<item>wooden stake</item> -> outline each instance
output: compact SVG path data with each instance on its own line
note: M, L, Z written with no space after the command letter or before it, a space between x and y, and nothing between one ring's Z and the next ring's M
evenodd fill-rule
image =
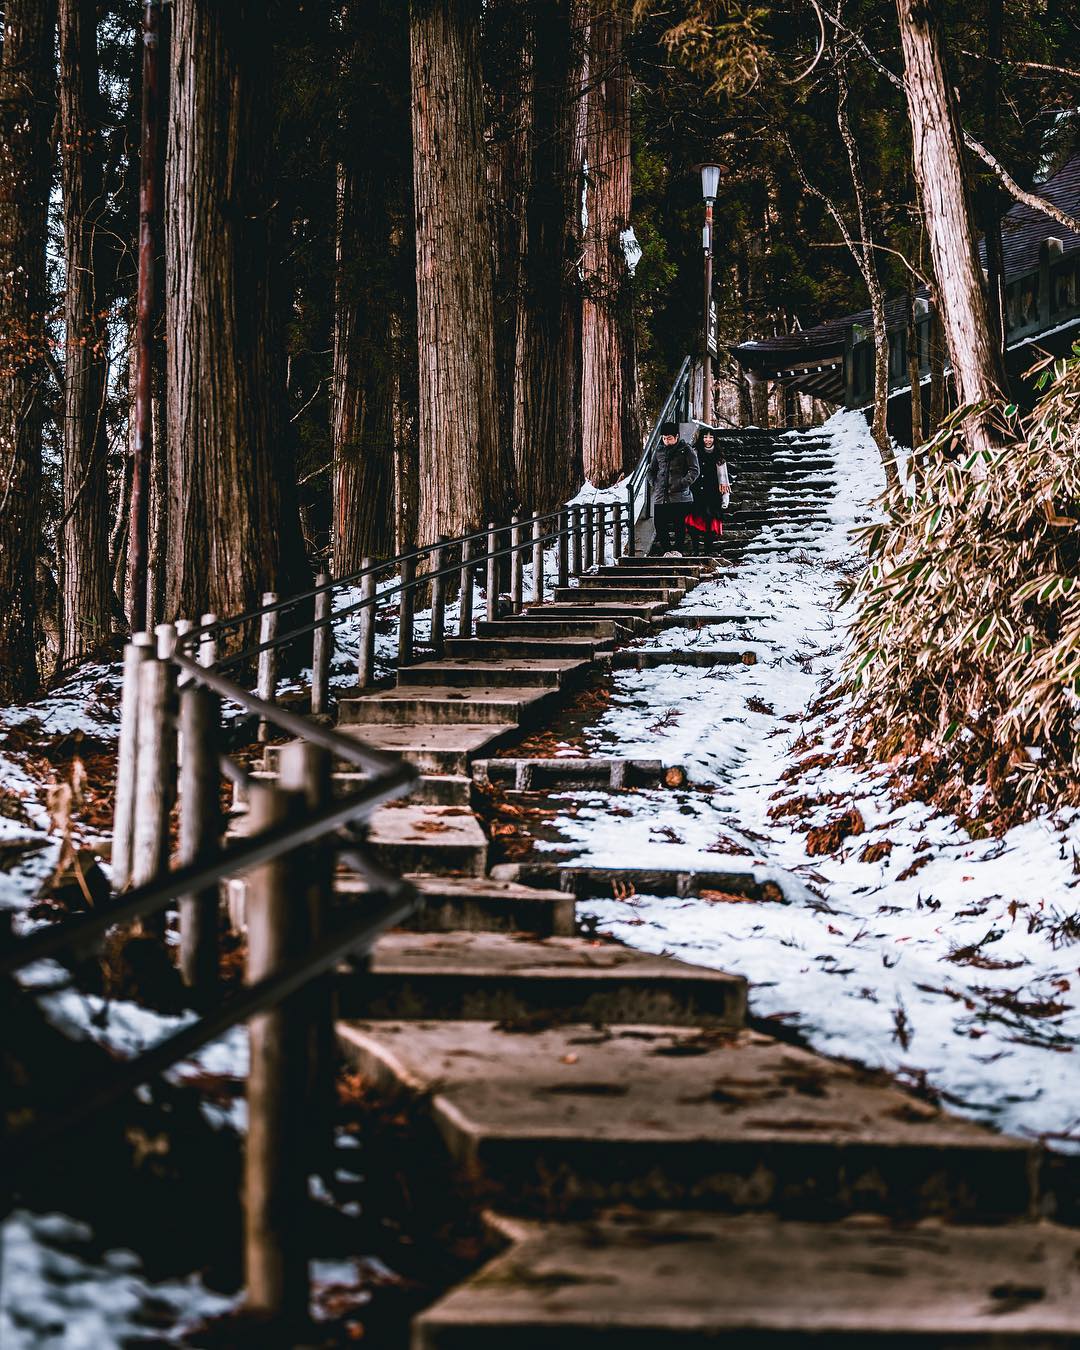
M511 544L513 551L511 555L511 578L510 593L512 614L519 614L523 606L523 570L522 531L519 517L515 515L511 519Z
M445 639L445 607L446 577L441 574L446 558L445 540L440 539L440 545L430 554L432 566L431 591L431 638L430 645L434 656L439 657L443 654Z
M584 554L583 565L586 572L591 570L593 565L595 532L594 519L594 507L591 503L585 506Z
M494 557L497 547L497 532L494 523L488 523L487 545L486 614L488 622L494 622L498 615L498 559Z
M628 488L627 523L627 556L635 556L637 547L636 538L636 496L634 488L631 484Z
M571 544L572 548L571 562L572 574L576 577L581 575L583 568L582 531L582 510L579 505L575 505L571 508L572 526Z
M174 693L173 667L169 661L152 659L144 661L139 670L137 751L135 781L136 803L132 851L131 881L136 886L150 882L166 869L168 859L168 825L171 797L173 756L168 749L170 730L168 725ZM158 913L142 921L144 931L164 934L165 914Z
M532 528L533 539L532 560L532 598L534 603L538 605L543 604L544 592L544 546L543 541L545 532L544 523L538 515L533 521Z
M358 673L358 688L363 689L369 688L374 682L375 644L375 573L370 570L374 565L374 559L366 554L361 560L363 574L360 584L361 600L367 602L359 612Z
M257 697L270 703L276 702L278 655L276 647L259 652L257 671ZM278 629L279 611L275 609L261 615L259 639L260 645L273 641L276 637ZM257 736L259 741L265 743L269 738L269 724L264 720L260 720ZM262 601L264 606L277 604L277 593L268 592L263 594Z
M414 557L410 556L403 559L401 566L399 602L398 663L403 667L412 663L414 649L414 633L415 591L414 587L416 562ZM411 555L414 551L414 545L408 543L405 552Z
M198 660L199 664L207 668L211 668L216 665L218 658L218 639L215 632L204 632L201 638L199 647ZM217 622L217 616L211 612L201 615L200 626L204 628Z
M306 1319L309 1299L308 1269L304 1253L307 1165L304 1137L306 1018L302 999L291 998L249 1021L250 1061L247 1083L248 1126L244 1165L244 1247L247 1306L258 1315L289 1327L300 1327ZM280 858L248 873L246 892L247 961L246 982L253 985L304 950L308 913L294 892L295 870ZM250 833L259 835L295 818L304 809L301 795L258 783L251 788Z
M596 507L596 521L595 554L597 566L604 566L606 561L606 507L604 503L598 503Z
M220 782L218 760L220 711L217 696L205 687L191 682L180 691L180 725L184 748L180 781L180 816L179 857L181 864L210 860L220 851L222 828L219 792ZM213 993L219 981L219 917L218 888L215 884L198 893L182 897L179 902L180 930L180 971L185 984L205 1000Z
M145 632L135 634L125 648L114 806L114 820L111 859L112 887L117 892L124 890L131 882L133 838L136 801L136 774L140 667L153 656L151 635Z
M312 715L325 715L329 707L329 679L333 640L333 633L329 621L332 596L328 588L331 580L329 572L323 571L318 574L316 585L318 589L314 605L314 618L316 625L313 635L311 709Z
M569 547L568 532L570 527L569 522L569 513L565 508L559 511L557 519L558 538L557 543L557 583L559 587L567 587L569 582Z
M623 542L622 507L621 503L614 503L612 507L613 519L613 531L612 562L616 563L623 554Z
M473 630L473 585L471 559L473 548L471 540L465 540L461 547L461 565L458 636L471 638Z

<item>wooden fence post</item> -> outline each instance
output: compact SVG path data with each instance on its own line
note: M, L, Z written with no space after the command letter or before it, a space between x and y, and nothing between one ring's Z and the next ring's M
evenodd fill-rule
M197 625L192 619L180 618L175 621L175 649L188 658L195 659L194 644L184 641ZM177 687L182 688L191 682L192 676L184 672L178 672L177 679Z
M594 505L590 503L585 505L584 553L583 564L585 572L590 571L593 565L595 529L594 522Z
M628 487L627 520L627 545L626 552L627 556L635 556L637 547L636 540L636 496L634 487L631 483Z
M511 612L516 615L520 613L523 607L523 571L522 530L519 517L515 515L511 519L511 556L510 579Z
M471 560L474 542L466 538L461 545L461 560L458 637L472 637L473 625L473 582Z
M572 528L571 543L572 548L571 561L572 574L576 577L581 575L583 568L582 533L582 510L579 504L571 507Z
M366 554L361 560L363 574L360 584L360 597L365 603L358 616L358 651L357 655L358 687L362 690L370 687L374 679L375 633L375 573L370 570L374 565L374 559ZM411 613L409 629L411 635ZM401 598L404 602L404 591Z
M180 725L184 748L180 780L179 861L183 864L211 860L220 850L222 828L219 791L218 743L220 710L217 696L204 686L189 682L180 692ZM182 896L179 902L180 932L180 966L183 982L203 1000L215 990L219 979L219 912L218 887L215 883L197 894Z
M413 661L415 594L414 585L416 565L415 546L408 543L404 551L408 555L402 559L400 574L401 589L399 593L398 652L398 666L408 666Z
M135 785L136 801L132 851L131 879L135 887L149 882L166 868L168 861L168 829L174 761L169 749L169 738L176 733L170 726L174 687L174 668L170 660L151 659L142 663L139 670L137 741ZM164 912L142 919L143 931L163 935L166 924Z
M247 1307L260 1316L292 1328L306 1320L309 1298L308 1267L304 1247L308 1155L304 1145L306 1018L302 999L291 998L249 1020L250 1062L247 1083L248 1126L244 1160L244 1255ZM254 984L303 951L307 926L306 907L297 900L294 869L282 858L249 871L246 889L247 960L246 983ZM288 822L304 809L301 795L257 783L251 787L250 834L257 834Z
M314 601L314 619L316 626L313 632L312 665L311 710L312 715L325 715L329 708L329 680L333 635L329 621L332 597L329 588L331 580L329 572L323 571L318 574L316 585L317 591Z
M488 555L486 577L486 616L488 622L494 622L498 615L498 559L494 557L497 547L497 531L494 523L489 522L487 536L487 551Z
M564 508L559 511L557 518L557 586L565 588L569 583L569 555L568 550L569 512Z
M604 566L606 561L606 506L602 502L597 504L596 511L595 557L598 567Z
M432 564L431 591L431 633L430 644L433 656L437 658L443 656L445 639L445 609L446 577L441 575L447 557L446 540L441 535L439 545L430 556Z
M259 652L257 670L257 696L265 702L273 703L276 699L278 656L276 647ZM262 613L260 622L259 641L260 645L273 641L277 634L278 628L279 610ZM259 742L266 742L269 738L269 725L264 719L260 719L257 735ZM277 604L277 593L267 592L262 595L263 606Z
M539 605L543 603L544 595L544 544L545 526L542 519L539 515L534 518L532 529L533 538L532 559L532 595L533 603Z
M140 672L141 666L153 657L152 640L150 633L135 633L125 648L117 761L111 864L112 887L117 892L126 889L132 878L133 839L137 797L136 774Z
M616 564L623 555L623 541L622 504L617 502L612 505L613 521L612 562Z
M207 668L212 668L217 662L219 653L217 635L213 632L204 632L201 637L197 659L200 665ZM217 616L211 612L201 615L200 626L204 629L217 622Z
M332 1150L333 1111L336 1094L334 1067L336 1059L335 1029L336 1011L335 980L331 973L311 983L304 997L308 1008L307 1092L309 1101L308 1136L317 1154L328 1158ZM316 810L329 804L333 792L331 755L325 748L300 740L281 747L279 785L286 791L301 793L308 810ZM316 942L325 934L332 902L335 856L327 841L321 839L303 852L303 872L306 888L308 942ZM302 896L296 895L293 903L301 902Z

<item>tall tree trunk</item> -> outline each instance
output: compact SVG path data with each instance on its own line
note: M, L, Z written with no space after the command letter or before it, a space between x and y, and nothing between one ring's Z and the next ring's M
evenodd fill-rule
M101 115L96 30L97 0L59 0L61 156L66 274L64 311L66 338L62 489L60 664L77 662L108 638L112 625L111 584L108 567L108 440L105 413L108 361L106 268L111 251L104 227L106 210L100 137Z
M514 490L501 471L496 404L493 304L492 237L485 180L483 99L479 55L480 0L412 0L410 20L414 189L416 220L420 438L420 494L419 531L425 543L442 534L456 535L504 512Z
M985 180L978 195L986 253L986 291L993 342L1004 354L1007 338L1005 283L1001 218L1009 200L1001 190L995 177L989 176ZM1001 87L1001 60L1003 49L1003 0L988 0L986 48L986 69L983 85L983 103L984 123L982 134L985 143L996 150L999 143L999 122Z
M570 56L565 85L567 133L570 138L568 169L568 197L566 202L564 268L561 302L559 362L561 366L558 394L559 400L557 438L566 449L571 484L577 488L584 479L582 444L582 326L583 317L582 266L584 243L581 206L584 186L584 166L587 142L587 91L589 40L589 0L570 0Z
M37 684L35 590L40 528L41 441L44 385L46 379L44 305L47 206L50 182L50 134L53 118L55 3L51 0L7 0L3 18L3 39L0 51L0 701L31 694Z
M407 14L392 0L378 4L350 5L345 13L346 87L354 93L342 116L342 155L338 170L334 353L331 419L334 462L333 563L337 576L358 570L364 555L387 556L394 543L394 375L397 353L393 338L395 289L389 281L402 245L391 216L390 201L408 195L400 179L409 170L400 163L400 121L408 123L404 75L386 55L405 50ZM387 39L388 27L401 23L401 41Z
M626 48L630 22L627 12L614 0L596 0L591 19L587 139L588 191L588 222L584 237L582 411L583 460L586 479L601 487L612 483L639 457L641 449L636 384L636 359L631 280L623 245L623 234L630 228L631 186L630 78Z
M291 456L283 453L283 373L276 307L272 302L271 106L266 71L270 53L270 16L257 0L234 0L227 6L199 0L175 0L172 25L170 102L167 157L166 296L170 535L166 614L196 616L209 609L224 615L247 608L267 588L286 592L299 586L304 574ZM291 504L292 519L284 519L284 503Z
M573 449L561 421L567 401L562 384L568 377L562 329L570 271L577 261L567 255L567 223L573 209L579 178L574 156L581 67L574 57L570 0L548 0L540 11L533 5L529 14L531 80L527 96L528 150L527 154L523 252L517 316L513 442L520 504L530 511L547 512L572 494Z
M940 32L934 10L922 0L896 0L905 67L904 82L913 137L914 164L924 210L942 320L959 403L963 405L995 404L1003 395L1005 379L1000 352L993 341L969 207L955 96L946 68ZM991 449L995 441L990 413L984 409L969 416L964 432L973 450Z

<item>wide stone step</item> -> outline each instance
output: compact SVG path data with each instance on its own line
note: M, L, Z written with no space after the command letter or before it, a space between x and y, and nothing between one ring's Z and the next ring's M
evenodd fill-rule
M742 649L713 649L697 648L681 650L663 648L643 650L623 649L612 654L611 663L613 669L649 670L668 665L703 668L724 665L755 665L757 660L755 652Z
M588 671L589 661L552 657L523 657L512 661L486 661L464 656L451 655L438 660L400 668L398 672L398 687L417 686L441 686L445 687L476 686L488 687L531 686L558 689Z
M569 937L575 934L575 898L567 892L546 890L485 877L459 877L410 874L406 878L415 886L422 903L401 927L413 932L497 932ZM352 873L341 872L335 880L335 891L341 903L364 902L370 889L366 881Z
M763 622L767 616L762 615L742 614L697 613L686 611L676 610L657 621L657 626L662 630L684 627L694 629L699 629L715 625L737 625Z
M644 583L640 587L635 584L622 587L613 586L602 588L555 588L553 599L556 605L571 604L584 607L617 603L632 605L658 605L662 607L675 602L682 597L682 591L654 586Z
M706 561L683 558L679 559L664 559L664 571L693 578L709 572L709 565ZM618 560L615 573L609 568L603 569L605 573L617 575L622 571L629 570L650 572L655 568L655 560L645 555L622 555Z
M413 1323L412 1350L501 1350L505 1347L588 1346L592 1350L668 1350L728 1346L733 1350L862 1349L1047 1350L1076 1344L1080 1291L1074 1231L1042 1222L989 1227L845 1220L829 1225L779 1221L772 1217L626 1211L583 1224L542 1225L523 1231L519 1241L424 1312Z
M447 655L484 662L536 658L589 662L599 653L606 650L604 642L590 639L536 637L452 639L446 643Z
M379 939L361 978L339 980L339 1004L342 1017L517 1021L543 1016L548 1020L595 1023L642 1022L675 1026L741 1027L745 1019L746 983L741 977L639 952L618 944L573 937L534 938L498 933L389 933Z
M859 1210L912 1220L936 1214L966 1221L1031 1217L1038 1203L1039 1148L947 1114L872 1072L856 1069L751 1031L727 1033L675 1027L566 1025L523 1036L484 1021L339 1023L339 1036L348 1059L373 1087L413 1098L418 1109L430 1116L453 1161L496 1206L548 1216L588 1211L602 1204L776 1212L799 1219L835 1219Z
M519 792L555 789L602 788L614 790L636 787L660 787L664 784L665 765L659 760L594 757L582 758L562 756L555 758L495 758L474 761L473 774L476 782L510 787Z
M470 805L472 798L473 779L467 775L448 774L425 774L419 778L405 800L413 802L446 805ZM332 773L332 784L336 794L343 795L355 791L371 781L371 775L361 772L346 770L339 770ZM278 781L277 758L273 757L274 769L252 770L251 777L256 780ZM277 747L267 747L268 751Z
M522 686L459 688L448 686L418 686L397 688L339 701L339 719L343 724L362 725L411 725L462 722L478 724L523 724L536 719L559 691Z
M572 610L568 617L550 615L550 606L532 611L531 616L478 622L476 626L477 637L482 639L525 638L532 640L544 638L561 639L588 639L607 644L625 638L643 624L635 617L626 622L626 616L620 616L621 621L580 614L578 610Z
M401 755L424 773L438 775L466 775L474 758L482 754L489 754L516 732L516 728L507 725L449 722L436 725L341 724L338 729L343 735L352 735L372 747Z
M651 600L641 601L616 601L608 596L594 598L591 593L567 589L567 593L580 598L580 603L551 603L525 611L527 620L541 621L583 618L613 619L633 632L638 632L648 627L651 620L664 612L668 607L667 602Z
M483 877L487 870L489 841L472 810L464 807L448 807L406 802L393 802L374 810L369 822L367 844L380 862L395 873L429 873Z
M582 588L595 588L613 585L625 587L631 577L633 585L657 585L684 593L699 583L699 575L676 572L662 565L655 565L650 569L633 569L629 574L626 568L608 567L582 577L579 582Z
M629 573L616 569L618 575L603 575L591 574L581 577L577 588L565 588L573 594L586 594L591 598L604 598L632 590L635 595L664 597L673 595L680 598L690 586L698 584L696 578L690 584L682 577L664 575L660 572L637 572Z
M498 878L546 888L567 890L578 898L627 896L635 893L677 898L712 892L732 898L742 897L764 903L789 903L782 884L783 875L768 868L732 869L694 869L670 867L603 867L548 862L533 859L524 862L500 863L493 866L490 873Z

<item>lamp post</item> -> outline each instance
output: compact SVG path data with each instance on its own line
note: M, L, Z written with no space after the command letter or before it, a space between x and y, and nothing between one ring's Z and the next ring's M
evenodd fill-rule
M701 165L702 192L705 205L705 221L703 231L704 273L704 326L702 422L711 426L713 419L712 376L712 324L713 257L712 240L713 210L721 170L719 165L708 163Z

